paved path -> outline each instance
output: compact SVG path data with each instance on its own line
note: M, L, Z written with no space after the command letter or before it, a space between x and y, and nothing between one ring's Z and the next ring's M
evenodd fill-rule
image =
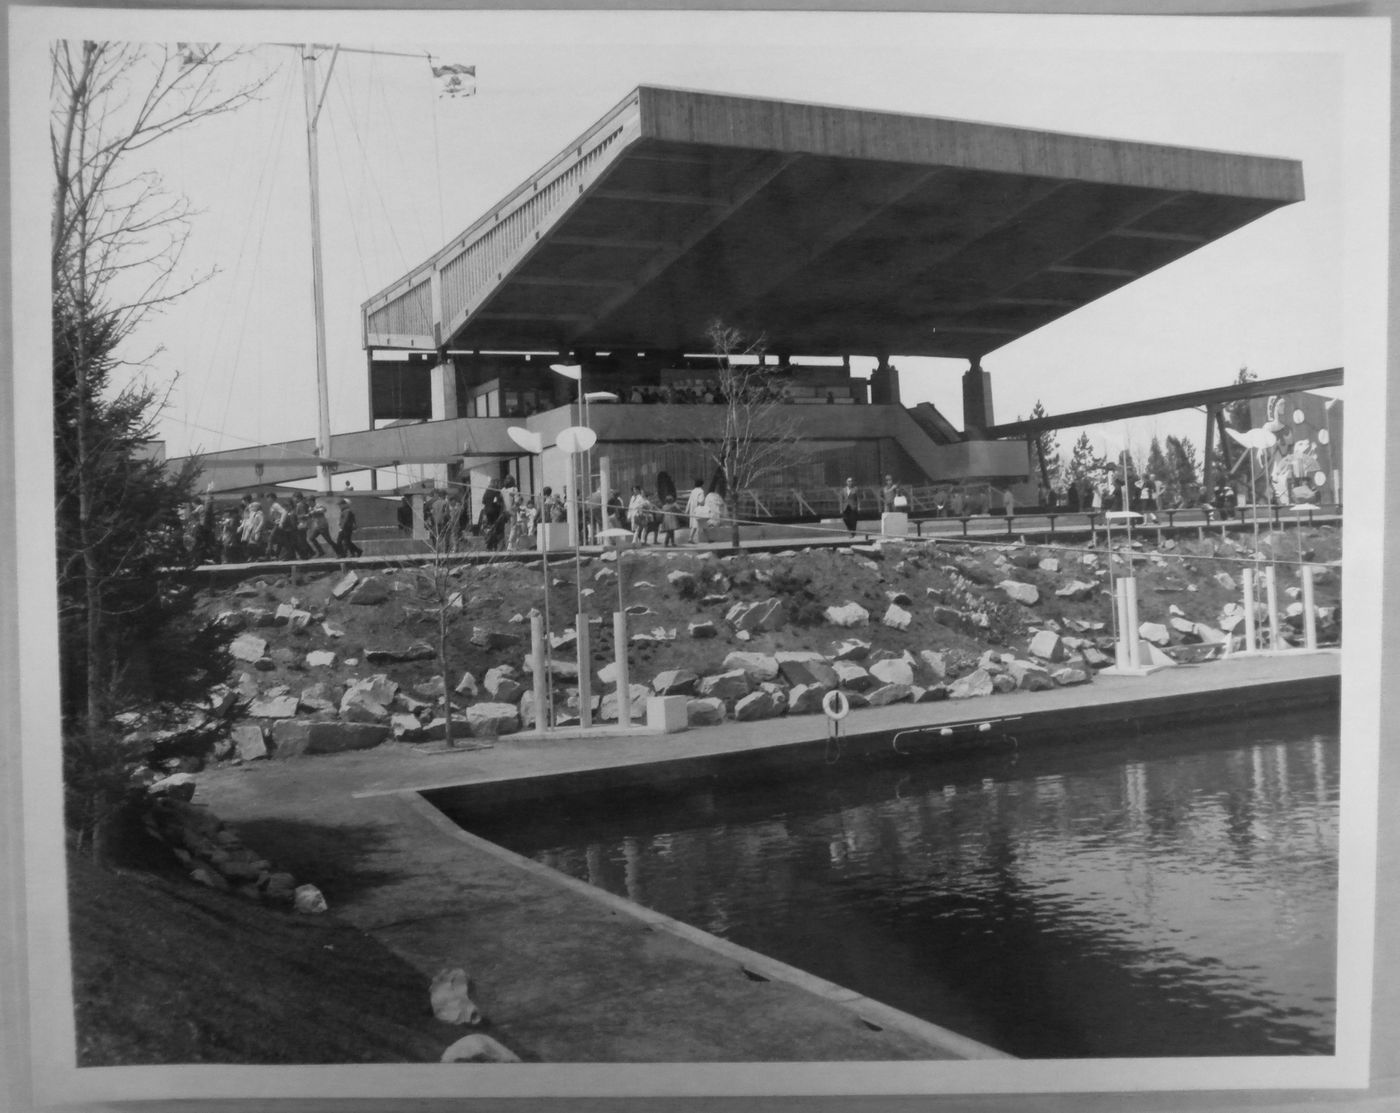
M633 783L745 768L745 763L826 761L831 752L823 717L804 716L661 735L597 730L584 737L507 736L489 747L433 756L391 744L370 751L221 768L201 775L197 798L239 829L248 843L325 892L335 914L370 933L423 971L426 980L442 966L465 966L495 1034L530 1060L560 1062L899 1060L992 1056L990 1049L635 906L460 832L415 791L462 784L524 800L569 786ZM1337 653L1246 658L1165 670L1143 678L1098 677L1091 685L962 701L859 710L848 717L841 751L967 749L993 743L1004 734L1121 729L1125 721L1247 712L1334 699L1340 671Z

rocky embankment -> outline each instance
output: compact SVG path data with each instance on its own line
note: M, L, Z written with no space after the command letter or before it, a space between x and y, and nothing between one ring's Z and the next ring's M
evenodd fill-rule
M839 687L855 710L898 702L957 699L1083 683L1114 659L1111 577L1131 567L1137 579L1144 659L1159 665L1206 661L1237 648L1245 614L1241 569L1276 557L1281 643L1302 644L1299 555L1313 565L1322 643L1340 639L1340 538L1325 527L1265 534L1256 553L1250 537L1137 542L1130 551L1010 544L900 542L726 555L682 548L615 551L578 561L461 563L435 570L411 566L307 575L298 571L261 574L205 596L207 612L234 632L229 688L216 696L214 712L239 716L230 737L209 756L218 762L280 759L442 738L449 714L454 738L498 738L535 725L529 615L548 610L553 721L561 725L579 721L576 612L588 623L594 721L618 721L617 667L611 615L620 602L628 615L631 716L642 721L651 695L684 696L689 727L820 712L824 693ZM1268 629L1262 590L1255 605L1260 630Z

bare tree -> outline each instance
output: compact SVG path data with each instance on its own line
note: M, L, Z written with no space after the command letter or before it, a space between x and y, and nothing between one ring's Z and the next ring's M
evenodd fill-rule
M143 455L163 396L143 382L114 391L116 370L139 368L145 361L125 355L125 346L144 319L209 276L183 276L178 266L194 212L188 200L169 190L141 153L152 144L184 128L238 108L255 96L268 77L230 84L225 71L242 52L209 46L60 41L51 46L51 151L54 179L51 245L55 397L60 516L66 504L71 529L60 529L60 589L84 625L85 725L90 730L102 730L112 711L110 696L116 672L109 628L123 619L112 608L112 584L129 580L138 558L147 558L174 517L146 504L146 484L155 479L153 470L119 467ZM141 531L115 531L113 523L130 522L137 504L145 509ZM166 495L175 501L187 494L192 475ZM112 484L114 466L128 482Z
M786 404L777 370L764 363L765 336L750 341L738 330L717 319L707 327L707 335L717 360L716 377L725 412L719 438L703 438L698 442L704 454L723 478L730 512L731 544L736 550L739 546L740 503L744 495L754 491L763 481L800 462L800 435L796 419Z

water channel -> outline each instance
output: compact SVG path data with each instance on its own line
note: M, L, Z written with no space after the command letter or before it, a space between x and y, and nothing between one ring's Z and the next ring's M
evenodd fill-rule
M1055 744L962 761L835 762L761 783L711 783L553 799L492 814L451 798L434 801L467 829L576 877L1021 1057L1069 1057L1328 1054L1333 1050L1339 758L1337 711L1322 711L1074 745Z

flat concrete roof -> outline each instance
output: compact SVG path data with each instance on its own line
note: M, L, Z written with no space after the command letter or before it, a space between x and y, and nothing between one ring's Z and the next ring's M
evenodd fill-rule
M697 349L712 318L765 335L773 351L980 357L1303 196L1302 164L1296 160L1131 142L922 116L642 86L461 235L362 306L365 346L406 349Z

